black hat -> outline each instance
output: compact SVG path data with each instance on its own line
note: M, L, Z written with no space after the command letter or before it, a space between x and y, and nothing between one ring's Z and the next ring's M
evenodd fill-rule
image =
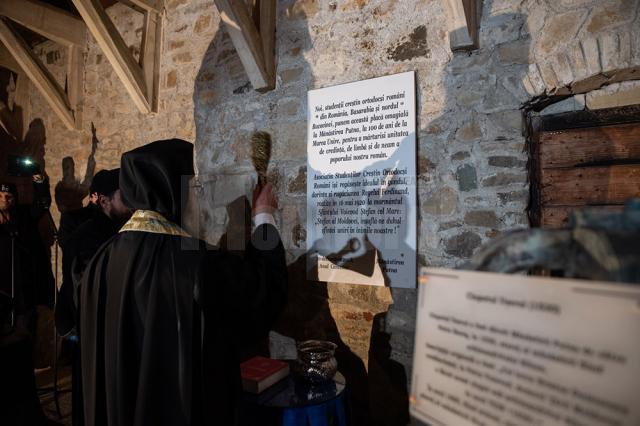
M15 185L15 184L8 182L3 182L1 183L0 184L0 192L7 192L13 194L15 197L17 194L17 189Z
M119 176L120 168L110 170L102 170L97 173L93 178L90 188L90 194L95 192L101 195L109 196L119 189Z
M187 186L188 178L194 174L193 159L193 144L179 139L158 141L145 145L123 154L121 161L122 172L120 178L121 195L124 203L130 207L139 210L152 210L161 214L166 218L176 223L180 223L182 211L187 201Z

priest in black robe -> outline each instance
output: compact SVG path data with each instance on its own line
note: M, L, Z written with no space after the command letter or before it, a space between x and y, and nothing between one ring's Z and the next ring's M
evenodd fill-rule
M119 233L101 247L85 270L80 289L80 325L85 422L88 426L99 425L234 425L238 417L241 384L239 369L238 348L243 342L264 337L284 305L286 294L286 268L284 252L272 214L277 206L270 184L254 191L253 214L257 226L242 257L217 250L192 237L179 226L186 199L186 184L193 171L193 146L186 141L168 140L151 143L124 154L121 163L120 186L124 202L136 211Z

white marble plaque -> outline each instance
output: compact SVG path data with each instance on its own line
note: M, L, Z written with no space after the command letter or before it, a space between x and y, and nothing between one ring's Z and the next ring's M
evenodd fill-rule
M416 280L416 196L415 79L413 71L399 74L309 91L308 95L307 182L307 230L308 270L310 278L325 281L404 287L414 287Z
M640 287L610 283L434 269L426 269L420 277L419 296L410 409L413 416L432 425L460 426L481 425L599 425L638 426L640 420Z

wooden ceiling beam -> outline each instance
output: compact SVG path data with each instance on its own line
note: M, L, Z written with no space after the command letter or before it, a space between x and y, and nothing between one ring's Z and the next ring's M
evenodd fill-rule
M0 18L0 40L12 55L20 66L24 72L38 89L65 125L70 129L75 129L75 119L67 97L64 91L24 40L9 26L5 20Z
M261 91L272 90L275 86L275 73L268 72L265 59L263 42L260 34L244 1L232 0L215 0L215 3L231 39L254 89ZM264 14L261 7L260 17L261 25L263 16L274 21L273 27L275 30L275 9L273 9L273 18L269 15L271 8L265 7ZM265 22L265 26L270 26Z
M22 69L11 53L4 45L0 43L0 66L5 68L15 73L21 73Z
M42 2L35 0L2 0L0 3L0 15L4 16L12 20L49 39L66 46L76 45L77 46L84 46L86 39L86 27L83 21L75 16L63 10Z
M143 71L133 57L122 37L98 0L71 0L74 4L94 38L109 61L139 110L144 113L150 113L153 100L149 102L153 94L148 93Z

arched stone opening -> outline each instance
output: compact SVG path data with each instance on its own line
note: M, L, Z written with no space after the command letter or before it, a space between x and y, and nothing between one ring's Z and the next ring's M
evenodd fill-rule
M591 37L578 40L569 49L529 65L529 69L522 81L523 87L532 98L522 107L526 111L539 111L549 105L573 95L584 94L611 84L640 79L640 37L632 32L622 32L618 33L606 33L596 37Z
M625 198L638 197L638 190L623 188L634 183L627 180L625 173L632 177L637 173L640 153L635 148L636 142L623 146L640 133L640 38L629 32L607 34L581 40L564 52L530 65L529 70L522 83L532 98L522 106L525 120L525 132L529 157L528 168L530 191L528 212L531 226L559 227L567 225L569 215L573 209L596 205L612 211L620 210ZM568 200L557 194L564 189ZM600 183L602 187L601 195L596 194ZM592 178L596 184L586 184Z

